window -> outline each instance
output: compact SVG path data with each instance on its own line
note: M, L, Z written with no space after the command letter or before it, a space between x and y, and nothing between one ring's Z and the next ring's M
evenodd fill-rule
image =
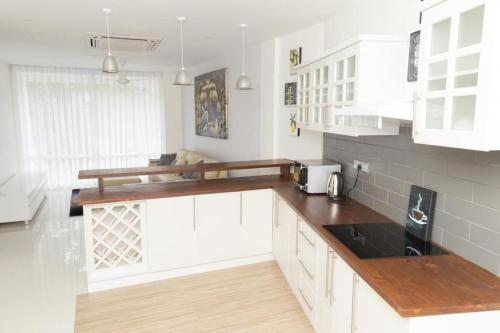
M165 139L163 111L162 78L161 73L143 72L127 73L130 81L127 85L118 84L116 75L104 74L97 70L57 68L25 66L12 66L14 92L17 104L17 116L22 154L21 158L24 169L31 172L47 172L50 187L84 186L95 185L88 181L82 182L77 180L78 171L84 169L146 166L149 157L157 156L161 153Z

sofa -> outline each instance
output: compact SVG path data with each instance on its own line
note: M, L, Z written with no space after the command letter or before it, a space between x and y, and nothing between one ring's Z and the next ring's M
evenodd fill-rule
M142 177L134 176L126 177L108 178L103 180L105 187L126 185L130 184L160 182L172 182L194 180L191 178L186 178L181 174L162 174L160 175L151 175L147 177ZM196 164L203 159L203 163L217 163L218 161L207 156L201 153L185 149L181 149L176 152L175 165L181 165ZM205 173L205 179L227 178L227 171L210 171ZM150 159L148 166L157 166L160 160L158 159Z
M207 156L201 153L185 149L181 149L176 152L175 165L188 165L195 164L201 161L204 163L215 163L220 162ZM149 182L170 182L191 180L193 179L187 179L180 174L163 174L159 175L149 175ZM227 178L227 171L209 171L205 173L205 179L210 179ZM149 162L149 166L154 166L158 165L159 159L151 159Z

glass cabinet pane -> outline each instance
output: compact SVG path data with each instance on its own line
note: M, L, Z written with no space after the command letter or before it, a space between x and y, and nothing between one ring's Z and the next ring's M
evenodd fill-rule
M479 54L471 54L473 55L464 56L456 58L456 63L455 70L456 72L465 71L475 70L477 71L479 67L479 61L480 57Z
M302 74L300 74L298 78L298 89L300 90L304 88L303 84L304 80L304 75Z
M352 56L347 59L347 78L353 78L355 75L356 57L354 56Z
M445 76L447 73L447 68L448 62L445 60L429 64L429 77L432 78L441 76Z
M324 66L322 70L322 84L328 84L329 80L329 66Z
M349 101L353 101L354 97L354 82L350 82L346 84L346 100Z
M304 103L305 105L309 104L309 91L305 91L304 94Z
M428 85L428 91L438 91L445 90L446 88L446 80L444 77L443 79L439 79L429 80Z
M314 92L314 104L320 104L320 89L315 89Z
M455 77L454 88L460 88L473 87L477 86L478 79L478 75L477 73L473 73L473 74L460 75Z
M452 117L452 130L458 130L471 131L474 127L475 108L476 102L476 96L472 95L473 96L457 96L453 98Z
M426 106L426 128L431 129L443 129L444 118L444 114L445 98L436 98L434 99L428 99Z
M449 51L450 37L450 31L451 19L449 18L445 20L432 25L431 38L431 55L443 53Z
M343 101L343 86L341 83L340 85L336 85L335 90L335 100L336 102L340 102Z
M314 75L314 85L316 86L320 85L321 79L321 71L319 68L315 70Z
M306 73L305 75L304 82L304 89L308 89L310 86L310 73Z
M328 103L328 88L322 88L321 99L321 103L324 104Z
M343 61L338 61L336 64L336 75L335 77L337 81L345 79L344 78L344 61L342 60Z
M458 42L458 48L461 48L481 43L482 37L483 24L484 16L484 5L468 11L461 14L459 19Z

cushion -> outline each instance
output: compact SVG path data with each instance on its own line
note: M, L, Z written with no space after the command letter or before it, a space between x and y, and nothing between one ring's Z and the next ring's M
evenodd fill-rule
M160 160L161 159L149 159L148 167L149 166L157 166Z
M152 182L173 182L181 180L183 180L183 179L180 175L176 174L162 174L160 175L150 175L149 177L149 181Z
M197 179L197 173L193 172L185 172L182 174L182 178L187 179ZM204 160L201 160L197 162L196 165L203 164L204 162Z
M177 153L172 153L174 154L162 154L159 161L157 165L161 166L165 166L172 165L176 158Z

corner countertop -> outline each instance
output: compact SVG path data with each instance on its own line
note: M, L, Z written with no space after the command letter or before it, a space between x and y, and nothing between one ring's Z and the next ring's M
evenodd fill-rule
M193 181L169 183L137 184L106 188L102 193L97 189L85 189L80 192L80 203L86 205L169 197L272 188L295 210L297 214L313 228L353 269L362 278L403 317L410 317L493 310L500 310L500 278L472 263L454 254L436 256L375 259L360 259L325 229L321 225L334 224L373 223L395 222L356 201L348 200L338 203L331 203L325 195L310 195L298 190L291 181L276 175L207 180L203 183Z

